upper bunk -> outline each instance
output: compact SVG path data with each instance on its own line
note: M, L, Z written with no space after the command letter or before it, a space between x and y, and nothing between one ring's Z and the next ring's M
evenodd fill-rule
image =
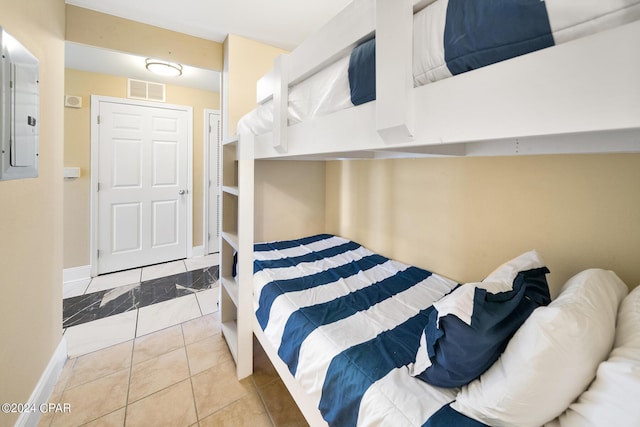
M529 52L483 66L456 65L474 70L466 72L450 72L453 76L440 79L438 69L429 71L417 87L415 52L425 44L437 47L423 61L436 64L450 54L439 51L445 37L463 37L483 26L462 21L454 23L465 28L462 33L445 34L455 24L448 21L455 7L465 9L463 0L354 0L319 31L289 54L276 58L273 70L258 82L258 103L271 111L272 119L266 130L255 135L255 159L328 159L406 157L442 155L465 156L573 153L640 152L640 47L640 0L607 1L551 0L526 0L495 2L504 4L504 23L515 18L508 15L510 4L531 4L532 10L542 8L551 23L551 38L522 49ZM346 60L355 47L375 37L375 100L308 118L292 125L289 111L291 93L325 68ZM486 41L471 44L482 51ZM478 64L486 60L472 57ZM529 15L522 22L533 21Z

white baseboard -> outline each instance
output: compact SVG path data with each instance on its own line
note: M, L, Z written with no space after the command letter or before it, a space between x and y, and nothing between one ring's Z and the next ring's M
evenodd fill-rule
M72 282L81 280L90 279L91 277L91 265L86 265L82 266L65 269L63 271L63 283Z
M201 257L205 256L205 250L204 245L200 245L202 246L193 247L191 252L191 256L189 257L194 258Z
M59 378L67 358L67 345L66 338L63 336L60 342L32 393L28 401L29 406L35 407L36 411L30 411L22 412L14 427L19 427L36 426L42 413L39 409L40 405L48 403L54 388Z

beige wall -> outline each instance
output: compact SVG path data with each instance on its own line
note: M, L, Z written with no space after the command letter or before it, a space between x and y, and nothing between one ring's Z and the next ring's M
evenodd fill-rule
M273 67L273 62L277 56L288 51L235 35L230 34L225 42L224 90L228 91L222 95L226 97L226 104L228 120L226 130L228 135L235 135L237 123L241 117L256 107L256 82Z
M126 98L127 79L123 77L113 76L70 69L65 69L65 93L82 96L83 102L81 109L65 108L65 147L64 164L68 167L81 167L81 178L64 181L64 268L89 265L90 223L90 111L91 95L96 95ZM203 245L203 214L204 192L204 109L220 109L219 93L171 85L166 85L166 102L170 104L193 106L193 246Z
M65 9L63 0L33 0L26 2L0 0L0 25L25 45L40 60L39 178L0 182L0 285L2 296L0 303L0 402L27 402L38 381L60 341L62 334L62 185L64 51ZM0 426L14 425L18 414L0 414Z
M323 233L325 228L325 162L297 161L257 161L255 173L255 188L254 207L255 213L254 238L256 242L298 238L302 236Z
M139 55L174 61L196 67L222 71L223 55L223 45L215 42L105 14L71 5L67 5L66 15L67 19L66 40Z
M327 163L327 230L353 239L391 257L435 271L461 282L478 281L500 264L532 248L540 251L551 271L549 278L554 291L575 273L590 267L612 269L632 288L640 282L637 255L640 251L640 154L622 155L592 155L480 158L446 158L333 162Z

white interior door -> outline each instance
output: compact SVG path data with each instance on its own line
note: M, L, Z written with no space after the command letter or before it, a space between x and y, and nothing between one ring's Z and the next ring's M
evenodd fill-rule
M219 162L221 139L221 121L219 113L209 112L208 115L208 143L209 147L208 152L208 168L209 172L208 199L208 253L212 253L219 252L220 222L220 160Z
M99 101L99 126L98 202L98 274L185 258L187 254L188 149L190 117L187 110L105 101Z

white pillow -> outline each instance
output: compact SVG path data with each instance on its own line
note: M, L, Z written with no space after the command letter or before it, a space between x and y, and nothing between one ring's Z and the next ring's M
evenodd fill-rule
M614 347L608 359L600 364L598 368L596 378L586 391L558 418L547 425L547 427L555 426L568 427L608 426L617 427L640 426L640 403L637 399L640 395L640 287L636 287L623 301L620 307L617 318L616 337Z
M584 271L570 279L563 287L558 297L547 306L536 309L511 339L500 359L478 379L461 389L452 407L463 414L491 426L539 426L558 416L584 391L595 376L598 364L608 356L614 340L616 315L620 302L628 292L626 285L612 272L596 269Z

